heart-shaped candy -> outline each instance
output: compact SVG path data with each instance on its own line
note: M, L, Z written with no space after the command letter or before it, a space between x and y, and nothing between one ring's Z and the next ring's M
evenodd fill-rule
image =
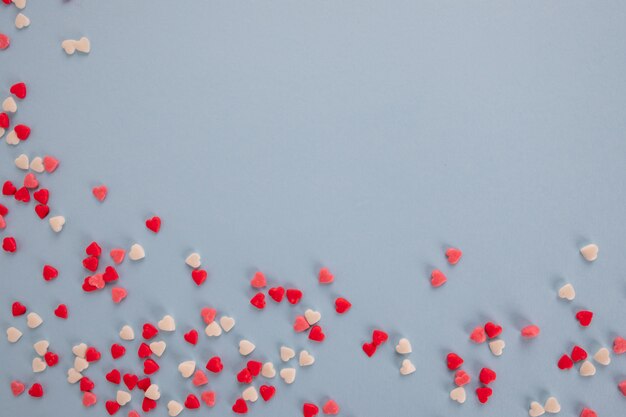
M598 256L599 248L596 244L589 244L581 248L580 247L580 252L584 259L590 262L594 261L596 260Z
M396 352L399 354L404 355L408 354L412 352L412 347L409 340L405 338L401 338L395 348Z
M405 376L414 373L416 370L415 366L412 363L409 359L404 359L402 362L400 370L400 374Z
M279 374L280 376L286 384L291 384L295 381L296 373L296 369L294 368L284 368L280 370Z
M242 356L246 356L253 352L256 347L253 343L249 341L244 339L239 342L239 352Z
M466 401L466 391L464 387L460 386L459 386L450 391L450 399L457 402L457 403L462 404Z

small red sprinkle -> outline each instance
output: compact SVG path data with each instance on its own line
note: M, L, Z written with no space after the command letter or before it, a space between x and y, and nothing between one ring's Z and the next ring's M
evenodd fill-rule
M598 417L597 414L594 410L588 408L584 408L581 410L580 417Z
M375 353L377 349L376 345L367 342L362 344L362 349L364 352L368 357L372 357Z
M562 370L566 370L571 369L574 365L574 363L572 359L566 354L564 354L559 360L557 364L558 368Z
M43 205L47 205L49 198L49 192L46 188L41 188L33 193L33 198L41 204Z
M223 365L221 361L221 358L217 356L213 356L215 357L210 358L205 366L208 371L215 373L220 373L223 369Z
M29 395L33 397L38 398L42 397L44 395L44 391L42 385L38 383L34 383L30 388L28 391Z
M156 336L159 332L157 328L153 325L149 323L144 323L143 328L142 334L143 338L147 340L151 339Z
M19 124L14 127L14 130L18 139L24 141L28 139L30 135L31 131L30 127L26 126L28 125Z
M7 114L3 112L1 112L0 115L0 128L7 129L9 128L10 124L10 120Z
M44 359L49 367L53 367L57 364L59 360L59 356L56 354L50 351L49 351L45 353L44 358Z
M138 383L138 378L135 374L126 373L123 377L124 384L126 385L129 390L133 390Z
M198 398L193 394L189 394L186 399L184 404L186 408L191 409L196 409L200 407L200 403Z
M208 276L207 271L202 269L196 269L191 272L192 279L196 284L198 286L202 285L206 280Z
M232 411L235 413L240 414L245 414L248 412L248 408L246 403L244 399L242 398L238 398L235 402L232 407Z
M109 415L113 415L119 411L120 407L120 406L117 402L112 400L108 400L105 404L105 407Z
M17 188L15 187L11 181L5 181L3 184L2 193L3 195L8 196L13 195L17 192Z
M156 216L154 216L151 218L146 220L145 223L146 227L150 230L155 233L159 233L161 226L161 221L160 217Z
M530 325L521 329L521 333L522 337L527 338L533 338L537 337L540 333L540 329L538 326L534 325Z
M446 283L447 279L443 272L437 269L436 269L431 272L431 278L430 280L431 286L436 288L441 286Z
M83 376L80 381L80 391L85 392L92 391L95 387L95 383L85 376Z
M253 377L255 377L259 375L261 371L263 365L260 361L251 360L247 362L246 366L247 368L250 372Z
M144 397L142 403L142 410L147 413L148 412L157 407L157 403L156 401L146 397Z
M1 204L0 205L0 216L5 216L7 215L9 211L7 207Z
M253 381L253 376L248 368L243 368L237 375L237 381L242 384L249 384Z
M86 247L85 252L88 256L96 257L97 258L101 256L102 250L96 241L92 242Z
M462 252L460 249L454 248L448 248L445 253L445 257L446 256L448 261L450 265L455 265L458 263L462 256Z
M470 340L478 344L485 342L487 337L485 331L484 326L477 326L472 332L470 335Z
M372 336L372 343L377 347L384 343L388 340L388 334L385 332L377 329L373 331Z
M97 200L101 202L105 200L107 196L108 192L108 188L104 185L100 185L92 188L92 193Z
M142 342L139 347L137 353L138 357L142 359L149 357L152 353L151 349L150 349L149 345L144 342Z
M117 359L125 355L126 351L125 347L119 344L116 343L112 344L112 345L110 349L112 358Z
M121 374L119 370L115 369L114 369L105 375L106 380L114 384L120 384L121 380ZM133 387L134 389L134 384L133 384L131 389L130 385L128 388L132 390ZM131 374L127 374L125 375L129 375Z
M320 284L329 284L333 282L334 280L334 275L326 268L321 268L319 272L318 279L318 280Z
M0 50L4 50L7 49L10 45L10 38L6 35L2 33L0 33Z
M89 362L94 362L100 360L101 356L100 352L94 347L88 347L85 353L85 359Z
M194 329L193 329L183 335L185 340L186 341L192 345L196 345L198 341L198 332Z
M623 338L619 336L618 336L614 339L613 346L613 350L615 354L620 355L624 353L626 353L626 339Z
M463 370L457 370L455 374L454 381L455 385L459 386L463 386L466 385L471 382L471 377L468 373Z
M49 213L50 212L50 208L46 205L42 204L39 204L35 206L35 211L37 215L40 219L44 219Z
M487 335L490 339L492 339L498 336L502 333L502 329L503 330L501 326L492 322L487 322L484 327Z
M92 272L95 272L98 268L99 264L99 260L97 257L93 256L89 256L85 258L84 258L82 262L84 268Z
M571 355L570 355L573 362L578 362L587 359L588 355L586 351L582 348L576 345L575 345L572 350Z
M15 200L20 202L27 203L30 201L30 193L28 188L26 187L21 187L15 191L14 196Z
M151 385L151 381L149 377L146 377L142 379L137 381L137 387L145 392L149 387Z
M67 319L68 317L68 310L66 305L64 304L59 304L55 310L54 311L55 316L56 316L62 319Z
M35 189L39 187L39 183L35 174L31 173L27 173L24 178L23 184L25 188L31 189Z
M144 362L144 372L146 375L150 375L158 371L160 367L159 367L158 363L151 359L146 359Z
M267 284L266 278L264 274L262 272L258 271L254 274L254 275L250 282L250 285L254 288L261 289L259 288L264 288Z

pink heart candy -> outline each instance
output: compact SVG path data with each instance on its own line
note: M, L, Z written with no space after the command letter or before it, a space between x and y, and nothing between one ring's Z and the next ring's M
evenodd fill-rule
M43 160L44 168L46 172L50 173L54 172L57 168L59 164L59 162L56 158L49 156L44 156Z
M141 417L139 413L136 411L135 410L131 410L128 414L128 417Z
M104 288L105 284L105 282L102 274L97 274L90 276L88 280L89 284L96 288L100 289Z
M294 327L295 332L302 332L306 330L310 327L310 325L304 316L297 316L294 322L293 329Z
M39 185L38 181L36 177L33 173L29 173L25 175L23 184L26 188L33 189L38 187Z
M107 187L105 185L101 185L92 188L92 193L97 200L101 202L104 201L107 195L108 191Z
M120 303L127 295L127 291L125 288L121 287L113 287L111 293L112 299L114 303Z
M215 319L217 313L215 309L207 307L203 307L201 311L201 315L205 323L208 324L212 323Z
M334 400L330 399L323 405L322 409L323 413L329 415L335 415L339 413L340 409L338 405Z
M208 379L204 372L202 370L198 369L195 373L193 377L192 381L195 386L200 386L208 383Z
M465 385L471 382L471 378L469 374L462 370L457 370L455 374L454 381L455 385L456 385L460 387Z
M483 326L477 326L472 332L470 335L470 339L474 342L479 344L485 342L486 340L486 333Z
M97 401L97 399L96 395L91 392L87 392L89 391L83 393L83 397L82 402L85 407L89 407L95 405Z
M618 387L623 396L626 396L626 380L624 380L619 382Z
M617 354L621 354L626 353L626 339L623 338L619 336L614 339L613 347L613 351Z
M259 271L258 270L253 277L250 282L251 286L255 288L262 288L266 286L267 284L266 279L263 273Z
M111 257L115 264L120 264L123 260L125 256L125 250L120 248L115 248L110 251L110 257Z
M18 396L22 394L25 390L25 386L22 382L15 380L11 382L11 390L14 396Z
M206 391L202 392L201 397L202 401L209 407L213 407L215 405L216 399L215 393L212 391Z

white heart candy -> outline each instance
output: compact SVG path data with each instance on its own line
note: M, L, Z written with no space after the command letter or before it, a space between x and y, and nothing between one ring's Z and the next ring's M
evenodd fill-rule
M584 259L590 262L595 261L597 258L599 250L599 247L595 244L588 244L580 249L580 252Z
M4 134L5 133L5 129L0 127L0 136L1 138Z
M120 338L124 340L130 341L134 340L135 335L133 329L128 325L124 325L120 331L119 334Z
M171 331L175 331L176 327L174 318L169 315L165 315L163 319L158 322L157 325L160 330L171 332Z
M560 412L561 408L561 407L558 401L555 397L549 397L544 405L544 410L548 413L554 414Z
M559 289L558 294L558 295L561 299L565 299L570 301L574 300L576 293L575 295L575 290L572 284L568 283L567 283Z
M65 218L62 216L54 216L49 219L49 223L51 228L54 232L58 233L62 230L64 225L65 225Z
M450 393L450 397L452 400L462 404L466 401L466 393L465 388L461 386L462 387L457 387L453 389Z
M186 258L185 263L189 266L195 269L200 267L201 265L201 258L199 254L194 252L195 253L192 253Z
M256 346L251 342L247 340L244 339L239 342L239 353L244 356L246 356L253 352Z
M172 400L170 401L169 401L167 405L168 411L168 415L171 417L175 417L179 415L183 409L183 407L179 402Z
M67 381L71 384L73 384L77 382L81 379L82 379L83 375L75 370L74 368L70 368L67 373Z
M27 315L27 326L32 329L36 328L42 324L43 320L37 313L33 312L32 312Z
M505 342L502 340L496 340L489 342L489 348L494 356L501 356L505 347Z
M33 345L33 347L35 351L39 356L43 356L47 353L49 345L49 342L46 340L42 340L37 342Z
M89 53L91 48L90 45L90 41L89 39L85 37L81 37L78 41L75 41L74 45L77 51L84 53Z
M610 351L606 348L600 348L593 357L595 361L604 366L608 366L611 362Z
M21 331L14 327L9 327L6 332L8 341L11 343L15 343L16 342L20 339L22 335Z
M534 401L530 403L529 416L532 417L538 417L544 414L546 412L545 411L542 405L535 401Z
M194 373L196 366L196 365L195 361L187 361L180 363L178 367L178 370L184 378L188 378Z
M12 0L12 1L16 7L16 8L20 9L20 10L25 8L26 6L26 0Z
M401 366L400 371L401 375L408 375L413 373L417 370L409 359L404 359Z
M218 323L214 321L207 325L205 329L205 334L210 337L216 337L221 335L222 334L222 330Z
M14 98L10 96L3 101L2 106L3 111L11 113L15 113L17 110L17 104Z
M303 367L312 365L315 361L315 358L311 355L305 350L304 350L300 352L299 357L299 365Z
M283 362L286 362L295 357L295 352L294 350L290 348L285 346L281 346L280 351L280 357Z
M164 352L166 348L166 343L163 341L154 341L156 342L151 342L149 345L150 349L157 357L161 357Z
M16 132L13 130L11 130L7 135L5 139L7 144L12 145L14 146L19 144L20 142L19 138L17 136Z
M158 385L154 384L151 384L145 393L145 397L146 397L155 401L159 399L161 395Z
M294 368L284 368L280 370L279 374L280 376L286 384L291 384L295 381L296 373L296 369Z
M22 29L28 27L30 24L30 19L22 13L18 13L18 14L15 19L15 27L18 29Z
M80 343L72 348L72 351L74 355L81 358L85 358L86 351L88 347L85 343Z
M304 314L306 320L310 325L314 325L315 324L321 320L321 313L318 312L310 309L307 309Z
M116 396L116 401L120 406L124 406L125 405L131 401L131 394L127 392L122 390L118 390ZM147 393L146 391L146 395L147 397Z
M62 41L61 45L63 50L69 55L73 55L75 53L76 49L76 41L74 40L69 39Z
M579 370L580 375L586 377L592 376L596 374L596 369L592 362L585 360L581 366Z
M254 402L256 402L258 398L258 393L255 387L254 386L250 386L244 390L242 394L242 398L247 401Z
M235 325L235 321L233 318L226 316L222 316L220 319L220 324L223 329L225 332L229 332Z
M36 373L42 372L46 369L47 365L45 361L39 357L35 357L32 361L32 371Z
M27 155L25 154L20 154L14 161L16 167L22 170L28 170L29 166L29 159Z
M408 339L405 338L401 338L395 348L396 352L399 354L405 355L411 353L412 351L412 347Z
M43 159L38 156L34 158L33 159L30 164L30 169L38 173L43 173L45 169L43 162Z
M133 261L137 261L144 258L145 257L145 253L144 248L140 245L136 243L131 246L129 253L128 251L128 257Z
M85 370L89 367L89 362L85 359L80 357L76 357L74 361L74 368L77 372L81 372Z
M276 374L276 372L273 363L269 362L267 362L263 364L261 373L263 377L268 378L274 378Z

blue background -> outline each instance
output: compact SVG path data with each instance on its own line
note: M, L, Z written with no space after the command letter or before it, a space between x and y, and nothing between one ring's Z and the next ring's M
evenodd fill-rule
M85 411L77 387L64 382L72 345L84 340L106 352L124 323L139 327L168 313L177 319L179 331L163 338L169 344L156 379L163 393L156 416L166 416L165 404L197 390L174 369L181 360L195 359L201 364L217 352L233 371L243 366L235 347L242 336L256 342L258 357L277 362L280 344L307 349L317 358L314 366L300 370L293 386L274 380L279 392L272 402L252 404L250 416L301 416L301 402L337 399L345 416L526 416L530 401L558 396L565 416L577 416L583 404L595 408L601 417L624 414L626 402L615 386L626 374L625 358L618 358L591 379L557 370L556 360L576 342L592 353L624 332L624 285L626 124L626 3L617 1L282 1L32 1L24 11L32 26L19 32L12 27L16 9L1 7L0 25L13 44L0 54L1 90L23 79L30 90L15 119L32 126L31 139L17 147L3 146L0 178L20 181L23 174L12 165L17 154L58 156L62 163L55 174L39 176L51 193L52 214L65 214L68 224L58 236L28 208L2 197L11 210L4 235L15 235L21 248L15 255L0 254L0 325L20 327L26 334L16 346L1 341L0 415L38 417L63 410L64 416L105 415L103 403L116 392L102 377L114 364L109 355L84 373L96 381L100 405ZM141 263L124 263L119 270L129 296L121 305L113 305L107 292L85 295L81 289L83 248L94 239L106 248L142 243L148 255ZM453 384L443 358L450 349L462 354L475 381L482 365L499 373L490 403L481 407L471 391L464 406L447 399ZM30 345L45 337L62 357L60 365L37 376L48 391L44 400L11 397L8 385L14 377L32 383ZM306 292L300 307L270 305L264 312L251 311L248 280L258 268L274 283L297 285ZM182 341L182 333L192 326L200 329L199 308L209 304L238 319L236 329L216 341L204 338L194 349ZM504 325L505 354L499 358L466 340L471 328L489 319ZM307 307L322 311L326 342L316 346L291 330L292 318ZM219 394L214 415L226 415L238 391L233 375L223 374L209 383ZM42 315L45 324L33 332L10 314L10 303L17 298ZM192 249L201 253L211 278L198 290L182 260ZM416 374L399 377L400 358L392 350L400 335L412 340ZM388 330L392 340L370 360L359 349L375 326ZM87 56L66 56L59 46L63 38L90 37L93 51ZM577 248L590 241L600 244L600 257L593 265L582 260ZM337 316L331 308L335 295L347 296L355 306L346 316ZM582 330L573 317L578 308L590 308L597 314L590 328ZM462 248L465 256L455 268L447 265L442 252L449 244ZM572 304L556 299L556 289L569 280L579 293ZM433 267L441 268L450 280L443 288L432 290L427 279ZM332 287L319 287L315 273L324 264L337 276ZM518 329L531 322L543 328L539 339L522 341ZM145 229L144 220L155 213L163 217L162 231L156 236ZM44 262L58 266L61 277L48 284L40 276ZM102 205L91 196L92 185L107 184L110 194ZM135 342L119 368L138 371ZM51 314L58 302L68 303L71 318L65 323Z

